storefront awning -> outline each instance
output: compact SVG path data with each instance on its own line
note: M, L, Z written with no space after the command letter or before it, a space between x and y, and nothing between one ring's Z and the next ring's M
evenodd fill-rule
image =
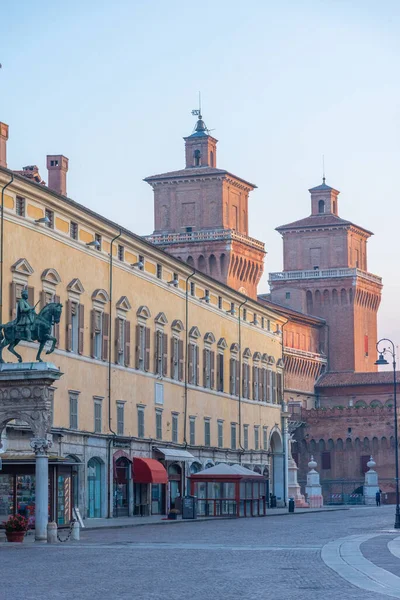
M143 483L164 484L168 483L168 476L165 468L159 461L149 458L139 458L135 457L133 460L132 469L132 478L135 483Z
M159 452L164 455L166 461L192 461L196 458L189 452L185 450L181 450L172 448L154 448Z

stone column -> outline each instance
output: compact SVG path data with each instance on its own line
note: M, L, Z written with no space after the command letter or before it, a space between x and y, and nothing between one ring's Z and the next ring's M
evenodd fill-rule
M48 487L48 451L52 444L50 434L45 438L33 438L31 441L31 446L34 450L36 459L35 470L35 541L47 541L48 507L49 498Z

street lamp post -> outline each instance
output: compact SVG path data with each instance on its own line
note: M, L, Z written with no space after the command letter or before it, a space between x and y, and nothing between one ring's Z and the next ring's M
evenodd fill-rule
M394 396L394 418L395 440L395 472L396 494L396 511L394 529L400 529L400 506L399 483L399 467L398 444L398 434L397 411L397 393L396 370L396 357L395 346L393 342L387 338L383 338L377 342L376 346L379 357L375 364L376 365L388 365L389 363L385 358L386 352L392 356L393 372ZM383 342L387 342L392 346L388 348L382 346Z

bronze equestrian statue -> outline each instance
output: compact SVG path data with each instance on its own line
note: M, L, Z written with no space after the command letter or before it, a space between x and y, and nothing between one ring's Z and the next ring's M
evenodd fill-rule
M35 307L31 307L28 301L28 291L24 289L21 294L21 298L18 302L17 309L17 318L9 323L0 325L0 363L4 363L2 356L3 349L8 345L8 350L18 358L18 362L22 362L22 357L15 351L15 347L22 341L36 341L40 343L36 358L37 362L43 362L40 356L47 341L52 341L52 346L45 354L49 354L53 352L57 341L55 337L51 335L52 331L53 325L60 322L62 310L62 304L53 302L46 304L37 315L35 311Z

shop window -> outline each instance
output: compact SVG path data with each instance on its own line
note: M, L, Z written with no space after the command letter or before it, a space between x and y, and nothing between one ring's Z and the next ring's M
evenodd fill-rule
M223 448L224 443L223 428L223 424L224 424L222 420L218 420L217 424L218 440L218 446L219 448Z
M25 217L25 198L21 197L22 196L17 196L16 199L16 213L18 216Z
M70 429L78 429L78 394L74 393L70 393L69 396L69 413Z
M71 239L78 240L78 223L71 221L70 224L70 235Z
M124 403L120 402L117 402L117 434L123 436L124 434Z
M189 419L189 423L190 441L190 445L193 446L195 445L195 419L194 417L190 417Z
M137 408L137 412L138 432L138 437L140 438L144 438L145 436L145 431L144 410L144 406L138 406Z
M95 399L94 402L94 429L95 433L101 433L102 431L102 403L101 399Z
M245 450L248 450L249 445L248 440L248 435L249 427L246 423L244 426L243 424L243 446ZM236 430L235 428L235 432L236 434Z
M259 426L254 426L254 448L255 450L259 450L260 449L259 436Z
M236 423L231 423L231 449L234 450L236 449L237 445L237 427Z
M178 443L178 420L179 418L177 413L173 413L172 416L172 442L177 443Z
M210 419L205 417L204 422L204 442L205 446L210 446L211 444L211 426Z
M161 440L162 440L162 412L160 409L156 409L156 439Z

